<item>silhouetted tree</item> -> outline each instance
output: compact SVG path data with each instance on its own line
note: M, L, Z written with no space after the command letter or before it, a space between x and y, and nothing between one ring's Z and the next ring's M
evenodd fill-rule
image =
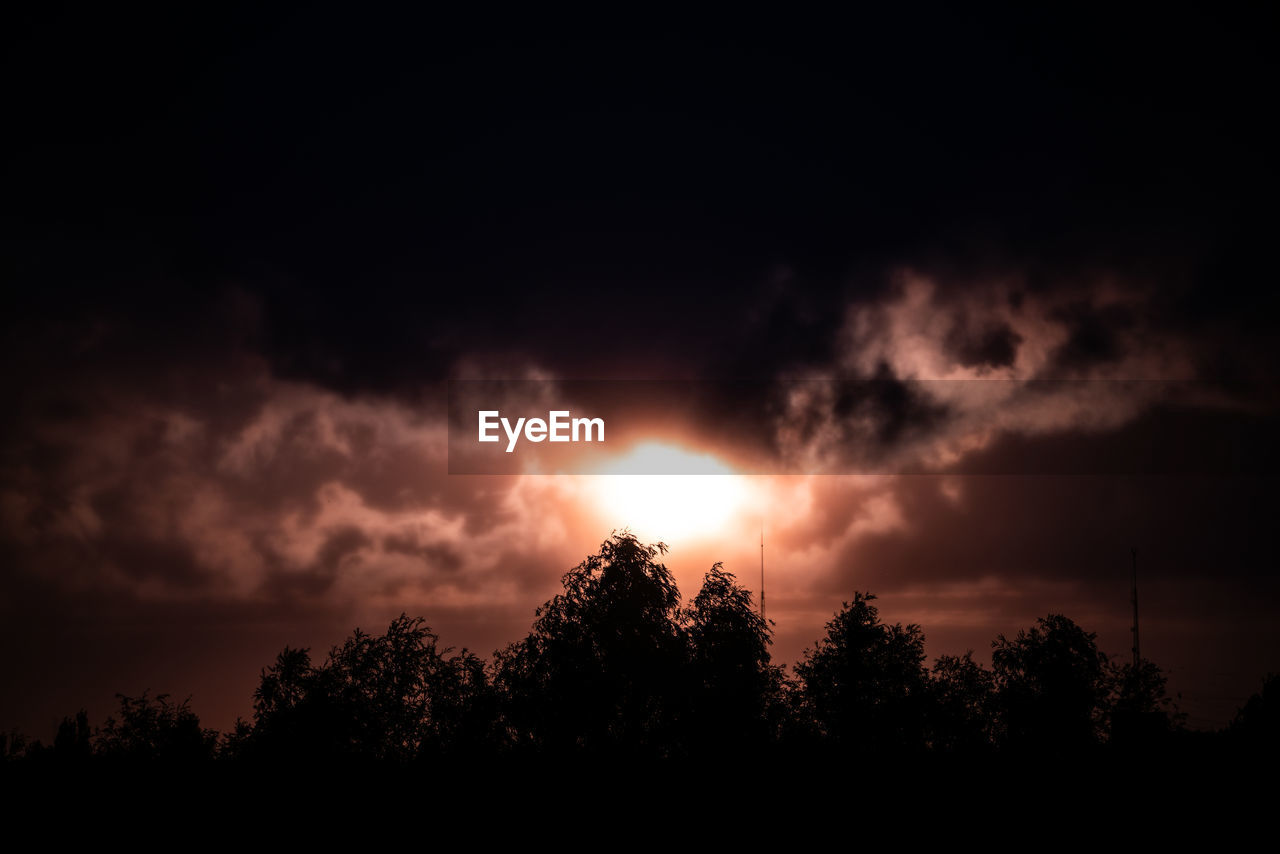
M861 752L913 750L923 746L927 683L924 665L924 637L918 625L886 625L880 621L873 594L858 592L827 625L827 634L812 650L807 650L795 670L803 688L804 712L816 724L819 732L843 749Z
M993 643L992 661L1000 704L1001 722L1008 746L1018 750L1033 750L1063 753L1095 743L1100 708L1106 694L1107 657L1096 647L1095 634L1086 632L1065 616L1053 614L1037 619L1037 625L1009 640L1001 633Z
M495 703L480 660L465 650L454 656L438 649L438 640L421 619L401 614L380 637L357 629L342 645L333 648L323 666L313 667L308 650L285 648L272 666L263 671L255 697L255 726L242 748L251 755L295 759L353 758L407 761L481 741L494 730Z
M254 725L252 733L239 744L242 752L249 756L299 760L311 758L349 756L353 754L355 734L348 710L343 707L330 679L323 669L312 667L309 650L285 647L277 656L276 661L261 673L259 685L254 694Z
M0 761L7 762L13 762L26 758L32 750L33 744L23 733L17 730L11 730L0 734ZM38 745L39 741L34 743Z
M436 671L432 674L430 715L432 723L428 745L431 750L442 754L457 755L487 754L505 746L505 735L500 726L500 710L498 692L490 679L484 661L464 648L460 653L442 658Z
M1106 739L1117 748L1176 746L1180 763L1233 743L1251 757L1280 747L1280 676L1272 675L1241 709L1226 733L1189 735L1167 690L1165 673L1149 660L1133 665L1111 664L1094 637L1063 615L1051 614L1011 638L996 636L990 670L973 660L972 653L942 656L927 670L920 626L882 623L871 593L858 592L827 622L825 636L803 654L792 679L771 662L772 627L752 608L751 593L717 562L685 610L672 574L660 561L665 544L644 545L624 529L563 577L563 591L538 609L529 636L498 652L491 667L470 651L444 648L422 619L400 614L380 636L357 629L317 666L307 649L284 648L259 677L252 725L240 719L225 737L203 728L187 701L118 695L121 709L93 732L85 710L63 720L50 747L12 732L0 735L0 762L95 758L144 762L261 759L324 763L355 759L402 765L428 758L464 757L457 769L479 766L471 760L510 751L534 756L679 759L722 769L727 761L756 761L762 754L828 761L827 753L880 754L925 750L970 756L991 750L1063 755L1080 753Z
M219 760L232 761L243 759L250 754L251 742L254 732L252 724L238 716L231 731L224 734L216 749L216 756Z
M994 723L996 708L995 682L992 672L972 660L972 650L961 656L945 655L936 659L929 682L928 737L931 748L945 752L973 752L989 749L995 741Z
M260 726L263 718L286 713L304 703L315 677L315 672L312 668L308 649L294 649L287 646L277 655L275 663L264 670L254 696L255 715Z
M199 719L189 706L189 698L179 703L170 702L166 693L150 699L146 692L136 698L118 694L120 705L118 716L109 717L95 736L95 753L116 760L141 761L190 762L212 759L217 742L217 731L201 728Z
M1280 752L1280 674L1269 674L1259 692L1253 694L1239 710L1230 725L1228 732L1233 742L1249 751L1265 753L1273 756Z
M598 551L562 577L564 591L539 608L530 635L496 654L496 681L502 693L505 720L515 744L559 751L613 752L634 751L650 755L669 755L676 740L676 729L686 704L683 668L687 653L686 639L679 620L679 593L670 571L655 558L666 552L665 544L643 545L627 530L606 539Z
M438 664L437 637L426 628L421 618L411 619L402 614L390 624L386 633L380 637L368 634L357 628L344 644L332 650L318 681L345 719L345 729L355 753L367 757L407 760L415 757L429 737L430 704L432 675Z
M56 756L62 760L85 760L93 753L92 732L86 711L82 709L73 718L65 717L59 726L55 737L53 749Z
M1173 699L1167 696L1167 676L1155 663L1142 658L1136 667L1131 661L1121 664L1109 663L1106 675L1109 691L1104 703L1104 719L1109 741L1113 746L1121 748L1148 748L1153 746L1180 726L1182 718Z
M728 754L768 740L778 728L781 709L781 669L771 665L768 647L772 642L770 626L752 606L750 591L738 585L734 575L725 571L717 562L705 576L702 587L684 616L691 653L691 678L694 682L687 735L691 745L701 751Z

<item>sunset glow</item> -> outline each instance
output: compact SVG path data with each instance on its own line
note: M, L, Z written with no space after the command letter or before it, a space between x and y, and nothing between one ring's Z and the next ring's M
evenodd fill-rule
M1274 99L1274 15L1268 6L1087 12L871 9L852 27L806 14L583 27L403 4L388 12L320 2L128 13L107 4L32 4L6 26L5 287L0 439L0 774L12 758L73 785L85 759L111 775L124 755L190 756L211 782L270 769L392 771L507 813L524 798L476 783L555 779L542 766L562 763L568 784L609 793L591 773L648 767L716 793L706 770L747 768L861 804L859 788L934 802L862 770L954 768L956 784L980 793L967 768L1054 768L1071 756L1090 766L1183 768L1190 756L1250 756L1280 740L1280 569L1269 533L1280 513L1280 289L1270 288L1278 177L1265 104ZM1052 617L1057 639L1047 650L1013 645Z
M602 466L601 473L586 477L586 495L593 509L607 525L628 526L640 536L661 539L670 543L712 537L723 532L733 520L748 510L751 504L751 492L745 477L735 474L731 467L712 455L696 453L666 444L653 442L640 445L621 457ZM682 474L647 474L648 471L674 471Z

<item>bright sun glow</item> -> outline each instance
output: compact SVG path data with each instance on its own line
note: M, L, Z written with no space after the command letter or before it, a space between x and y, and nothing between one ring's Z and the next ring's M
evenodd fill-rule
M658 443L646 443L601 467L601 473L587 478L587 494L596 512L608 523L618 528L629 527L640 537L672 543L715 536L723 532L731 521L748 507L749 493L746 480L717 458Z

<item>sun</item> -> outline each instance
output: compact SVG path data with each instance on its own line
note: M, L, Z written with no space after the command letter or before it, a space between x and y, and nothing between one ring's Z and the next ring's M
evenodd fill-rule
M648 442L637 446L628 453L601 466L597 473L586 477L585 498L592 505L590 509L606 523L616 528L628 527L642 538L674 543L710 538L726 533L732 522L749 509L751 494L746 477L736 474L730 466L712 455L696 453L664 443Z

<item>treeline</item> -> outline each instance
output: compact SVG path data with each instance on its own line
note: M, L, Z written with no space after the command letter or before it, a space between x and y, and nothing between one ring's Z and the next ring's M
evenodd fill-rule
M1098 649L1093 635L1062 615L1049 615L1014 636L994 639L990 669L966 655L942 657L928 665L920 626L883 623L871 594L856 593L826 625L826 633L788 674L770 660L772 628L754 609L750 593L717 563L690 604L683 606L672 575L660 561L665 546L646 546L626 532L614 535L563 579L564 591L538 609L530 634L484 661L472 653L443 648L421 618L399 617L379 636L357 630L319 662L305 649L286 648L262 671L251 722L240 720L229 734L203 728L188 703L160 697L121 697L119 710L96 730L84 712L63 721L51 745L3 735L0 755L11 761L251 762L324 763L367 760L405 764L433 758L542 758L741 759L746 756L1076 756L1087 752L1160 751L1186 746L1275 751L1280 678L1271 677L1222 734L1190 733L1166 690L1165 673L1150 661L1116 663Z

